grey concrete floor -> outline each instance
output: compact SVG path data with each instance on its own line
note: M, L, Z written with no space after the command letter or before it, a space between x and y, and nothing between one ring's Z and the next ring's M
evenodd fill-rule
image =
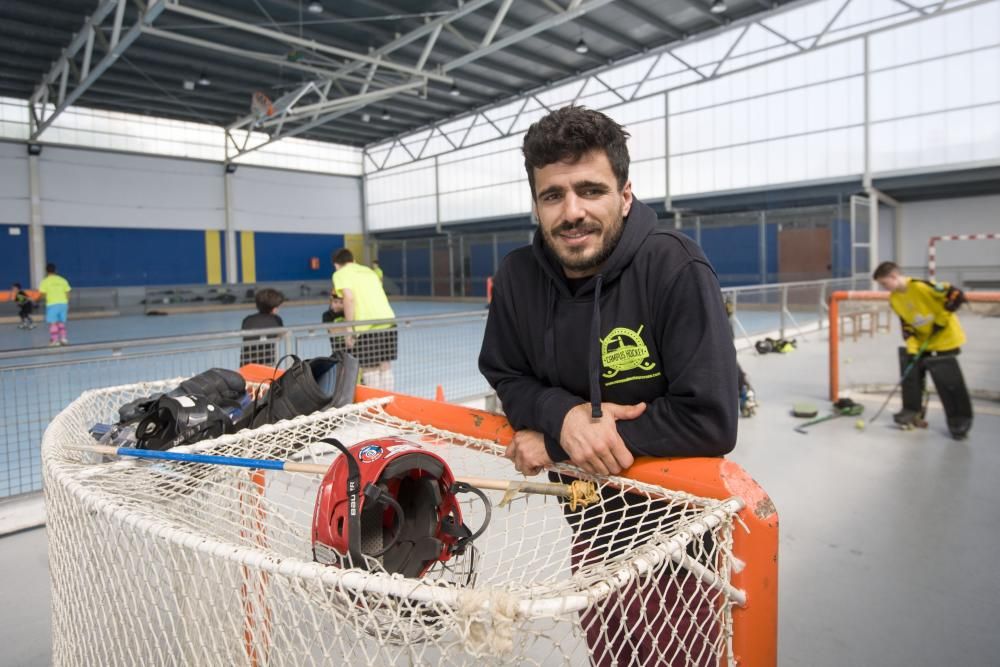
M0 639L0 644L3 648L0 663L12 667L30 667L51 664L51 632L49 579L47 545L47 534L44 527L8 535L0 539Z
M793 432L792 403L809 399L825 411L826 333L813 334L790 355L741 355L740 361L751 376L763 403L757 416L741 422L739 444L731 458L745 467L769 493L778 509L781 523L779 631L779 659L782 666L824 667L919 666L977 667L1000 664L1000 637L994 620L1000 607L1000 571L995 564L1000 543L1000 483L1000 411L996 404L979 406L971 438L961 443L948 438L940 409L932 404L929 429L904 433L890 426L892 408L865 431L855 430L853 419L841 419L815 426L807 436ZM0 539L0 644L5 665L44 665L50 662L49 601L45 530L33 530ZM967 376L1000 377L1000 336L988 340L993 352L977 357L976 368L966 368ZM862 398L869 419L882 399L874 396ZM856 351L854 364L869 362Z
M1000 540L1000 483L1000 418L997 404L977 404L976 421L968 441L956 442L948 436L942 411L932 401L928 429L904 432L892 426L891 413L900 408L895 400L876 423L859 432L849 417L814 426L806 436L793 432L792 404L810 400L826 411L826 334L814 334L789 355L740 356L740 360L763 401L757 417L742 421L737 449L732 456L767 490L778 509L781 529L779 583L779 653L781 665L819 667L918 666L987 666L1000 664L1000 634L996 629L996 614L1000 606L1000 570L995 566ZM993 338L989 367L965 370L970 379L1000 370L1000 340ZM870 420L884 396L856 396ZM873 362L857 351L855 363Z

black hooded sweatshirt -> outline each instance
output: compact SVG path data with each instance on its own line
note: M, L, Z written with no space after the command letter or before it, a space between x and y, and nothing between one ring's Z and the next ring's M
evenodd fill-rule
M738 416L738 374L734 346L715 271L695 243L680 233L655 229L656 215L650 208L634 199L619 243L598 274L588 278L573 292L555 255L545 246L539 229L531 246L515 250L504 259L496 275L487 325L478 366L498 395L512 427L542 432L550 459L556 462L569 459L558 440L567 411L590 401L592 413L599 415L601 401L628 405L646 401L648 407L638 419L617 421L617 429L634 456L722 456L735 447Z

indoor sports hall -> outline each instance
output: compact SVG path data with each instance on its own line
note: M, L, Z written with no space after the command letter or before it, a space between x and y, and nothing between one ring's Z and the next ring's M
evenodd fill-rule
M1000 521L1000 0L6 0L0 4L0 640L3 665L636 665L767 667L997 665Z

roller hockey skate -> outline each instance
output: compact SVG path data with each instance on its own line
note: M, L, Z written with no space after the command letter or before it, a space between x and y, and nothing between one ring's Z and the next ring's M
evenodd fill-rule
M893 415L894 422L903 430L908 431L918 428L927 428L928 424L924 417L924 414L911 410L903 410Z
M759 404L756 399L755 392L748 383L740 387L740 413L742 417L746 418L753 417Z

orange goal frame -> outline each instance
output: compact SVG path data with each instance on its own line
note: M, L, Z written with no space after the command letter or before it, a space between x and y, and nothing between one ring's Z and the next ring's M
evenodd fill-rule
M836 401L839 397L839 306L842 301L871 301L888 302L889 293L882 291L834 291L829 298L829 400ZM970 292L965 293L967 300L974 303L979 302L987 303L994 302L1000 302L1000 292Z
M622 473L624 477L700 496L722 500L738 496L746 505L737 515L747 530L738 525L733 532L733 552L738 561L732 572L731 584L746 593L747 604L733 608L733 650L736 665L743 667L773 667L777 665L778 519L775 506L764 490L737 464L722 458L660 458L642 457ZM505 418L488 412L447 403L387 392L359 385L354 396L356 402L389 395L395 399L384 407L386 412L397 417L473 437L492 440L504 445L511 443L514 431Z

